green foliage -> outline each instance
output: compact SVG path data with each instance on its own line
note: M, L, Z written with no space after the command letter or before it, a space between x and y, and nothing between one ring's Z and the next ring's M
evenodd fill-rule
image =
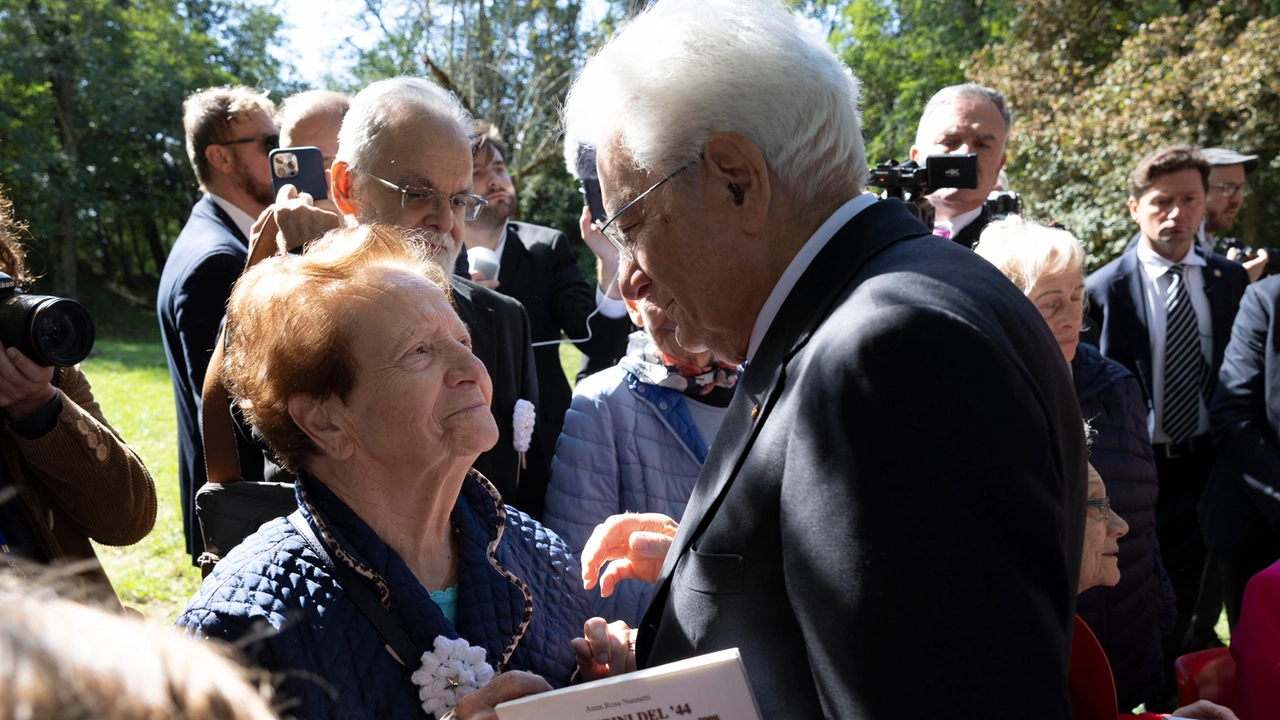
M941 88L963 82L967 59L976 51L1003 36L1013 9L1008 0L960 0L945 3L926 0L852 0L842 3L819 3L815 10L833 12L830 42L862 83L862 119L868 159L871 163L889 159L905 160L914 140L919 117L928 99Z
M74 292L77 264L143 295L153 289L165 256L198 193L185 153L181 116L182 99L198 88L242 81L288 92L293 86L278 79L284 69L267 51L274 43L280 19L262 7L237 0L207 0L187 3L180 0L0 0L0 123L0 179L12 195L17 215L30 223L33 266L52 274L61 292Z
M1273 16L1244 19L1229 13L1243 3L1190 4L1187 13L1173 3L1101 4L1045 1L1030 4L1009 44L990 48L978 58L972 76L1007 92L1019 118L1012 134L1009 173L1013 187L1022 192L1030 215L1062 221L1084 241L1094 267L1115 256L1135 230L1125 205L1129 175L1141 157L1165 145L1183 142L1204 146L1223 146L1258 153L1270 164L1250 178L1254 191L1242 212L1243 226L1234 229L1256 244L1261 227L1274 227L1280 208L1275 189L1280 183L1280 129L1273 121L1280 109L1280 23L1275 3L1252 3L1271 11Z

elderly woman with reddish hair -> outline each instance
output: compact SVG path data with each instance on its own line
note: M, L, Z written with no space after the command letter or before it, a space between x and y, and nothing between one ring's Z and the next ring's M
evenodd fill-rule
M622 627L591 619L576 561L559 538L523 513L503 504L493 485L469 466L497 439L488 374L471 351L468 331L452 308L446 278L408 231L372 225L331 232L300 255L275 256L248 270L234 289L229 303L223 376L235 400L286 468L298 474L296 514L267 523L221 560L177 622L191 634L240 643L253 661L284 678L280 692L294 704L290 712L307 718L472 717L505 700L567 684L578 674L588 679L634 667Z

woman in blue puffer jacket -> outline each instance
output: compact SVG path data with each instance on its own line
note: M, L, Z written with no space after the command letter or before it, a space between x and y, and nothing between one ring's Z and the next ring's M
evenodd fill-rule
M1077 612L1101 642L1113 670L1119 707L1128 710L1157 695L1161 687L1161 613L1172 609L1172 592L1162 568L1155 532L1155 506L1159 489L1147 422L1147 406L1138 380L1123 366L1102 356L1097 348L1079 342L1084 300L1083 247L1070 233L1012 217L989 225L974 251L1000 268L1035 304L1053 332L1071 370L1083 418L1090 428L1090 463L1105 482L1111 505L1130 525L1129 533L1119 540L1120 583L1112 587L1097 586L1079 595Z
M543 521L579 554L596 526L610 516L625 512L657 512L679 520L728 406L741 371L739 367L715 361L709 352L691 353L680 347L663 309L643 299L627 306L633 322L648 329L631 335L627 354L616 366L586 378L577 387L557 443ZM600 596L598 586L591 594L593 613L610 621L623 620L637 628L653 586L634 579L621 581L608 599Z

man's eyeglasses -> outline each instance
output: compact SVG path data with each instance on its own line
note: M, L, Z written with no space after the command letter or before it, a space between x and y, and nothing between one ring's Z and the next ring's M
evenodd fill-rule
M224 142L214 143L210 143L216 145L232 145L250 143L263 142L265 151L269 153L279 147L279 134L265 133L258 135Z
M598 228L618 251L621 258L629 263L633 263L634 259L631 249L632 241L616 228L612 227L617 218L650 193L682 172L696 165L700 160L700 158L681 167L669 174L626 204Z
M1217 189L1221 191L1222 195L1228 198L1232 198L1243 191L1244 187L1243 185L1232 183L1209 184L1210 189Z
M402 207L409 210L438 209L442 198L448 200L451 211L466 221L475 221L487 203L483 197L469 193L461 193L450 197L431 188L411 185L402 187L364 171L360 171L384 186L400 193Z
M1100 509L1100 518L1104 520L1109 519L1111 514L1111 506L1109 497L1105 496L1100 498L1091 498L1086 501L1086 506L1090 508L1095 507Z

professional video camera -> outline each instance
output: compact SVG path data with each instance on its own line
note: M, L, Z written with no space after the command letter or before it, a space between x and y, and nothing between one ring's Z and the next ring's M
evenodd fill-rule
M1239 252L1235 259L1241 263L1253 260L1257 257L1259 249L1265 249L1268 256L1268 260L1263 272L1263 277L1280 274L1280 248L1256 248L1237 238L1223 238L1224 251L1234 248Z
M961 154L941 154L928 156L923 167L912 161L900 164L892 160L881 163L871 169L869 185L884 189L884 197L902 199L915 216L929 227L933 227L935 210L925 196L941 188L971 189L977 187L977 153Z
M997 219L1011 214L1021 214L1022 203L1020 194L1011 191L993 190L989 194L984 206L990 216Z
M8 274L0 273L0 341L4 346L17 349L38 365L69 367L87 358L94 344L95 328L88 311L74 300L50 296L29 295L18 290L13 279Z

